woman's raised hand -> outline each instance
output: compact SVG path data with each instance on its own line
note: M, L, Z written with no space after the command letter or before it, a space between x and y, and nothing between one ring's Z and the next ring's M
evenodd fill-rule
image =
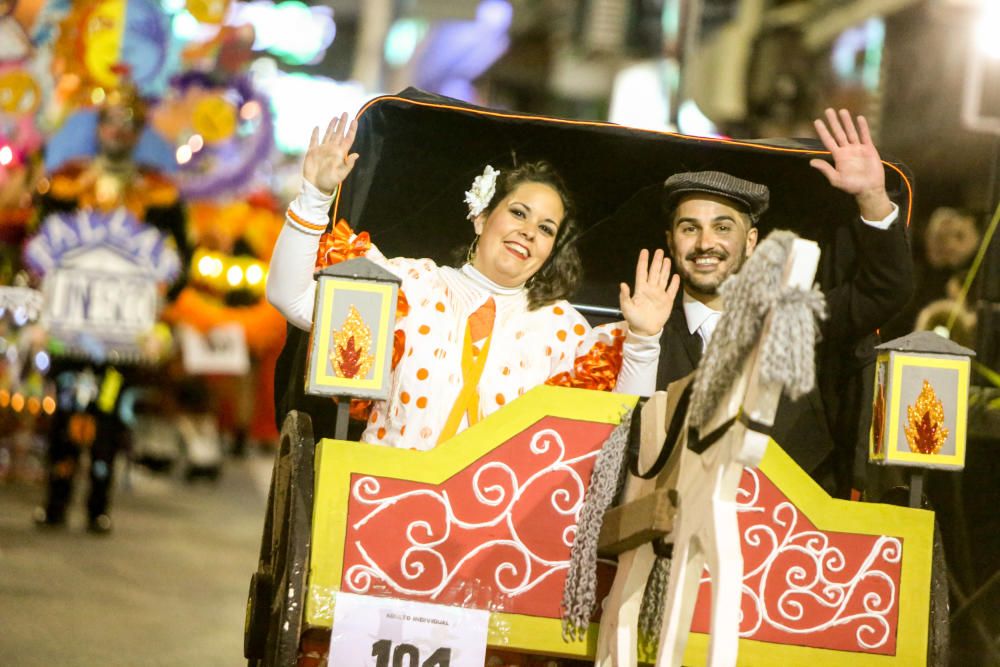
M631 331L637 335L650 336L658 333L669 319L680 283L679 275L670 275L671 262L661 249L657 249L650 262L648 250L644 249L640 252L636 267L634 295L626 283L620 283L620 307Z
M357 119L348 122L348 115L344 113L331 120L321 140L320 140L318 127L313 129L309 145L304 159L302 172L304 179L326 194L332 194L351 171L359 155L350 152L357 129Z

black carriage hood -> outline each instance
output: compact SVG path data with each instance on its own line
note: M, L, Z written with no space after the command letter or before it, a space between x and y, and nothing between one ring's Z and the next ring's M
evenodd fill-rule
M823 175L808 165L810 159L828 154L816 139L745 141L695 137L629 128L605 122L572 120L478 107L411 88L396 95L375 98L362 109L354 149L361 157L340 190L331 217L346 220L356 232L367 231L386 256L428 257L446 265L473 240L472 224L467 219L464 192L488 162L499 169L542 158L552 163L564 179L575 200L580 232L578 246L585 269L585 282L573 302L617 308L618 283L632 280L636 258L640 248L666 248L664 218L659 204L663 180L680 171L717 170L769 186L771 206L760 221L761 239L774 228L789 229L820 244L823 254L817 279L824 288L842 281L852 270L854 251L850 223L859 215L852 197L831 187ZM279 423L288 408L320 404L302 396L306 335L289 326L289 337L275 376ZM901 220L908 222L913 193L912 178L903 163L884 157L888 194L900 207ZM333 414L324 399L322 413Z
M474 237L463 195L487 162L502 170L513 163L544 159L553 164L574 196L581 235L578 244L585 268L585 283L574 302L616 307L619 282L631 280L639 248L666 247L659 192L665 179L678 171L719 170L769 186L772 203L760 222L761 238L774 228L790 229L817 242L828 252L840 245L837 232L858 215L853 198L829 186L824 176L808 165L809 160L827 153L815 139L747 141L701 138L629 128L605 122L567 120L478 107L410 88L397 95L375 98L361 111L355 149L361 157L343 186L334 213L358 231L367 230L386 256L429 257L442 264L451 263L454 249L469 245ZM907 220L912 196L911 178L903 164L886 158L887 189L900 206L902 219Z

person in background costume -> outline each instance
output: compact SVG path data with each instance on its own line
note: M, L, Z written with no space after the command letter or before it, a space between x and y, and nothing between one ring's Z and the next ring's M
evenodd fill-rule
M831 491L844 496L851 490L853 457L858 440L862 409L871 402L870 395L858 389L868 363L874 362L873 333L906 304L912 290L912 267L904 222L897 219L899 210L886 193L883 166L863 116L855 124L847 110L826 110L826 122L815 121L817 133L832 157L833 164L817 158L809 164L824 174L832 186L854 196L861 216L851 224L857 248L857 264L850 279L843 284L823 287L828 308L817 352L817 388L796 402L781 397L772 436L806 470ZM668 222L667 241L683 286L679 306L663 331L657 387L662 388L694 371L721 315L722 302L717 289L728 276L738 271L758 241L757 222L769 205L768 187L719 172L676 173L664 183L663 200Z
M123 206L138 220L154 226L173 239L184 269L190 264L191 250L186 231L186 218L180 193L172 181L159 171L135 162L133 156L146 122L146 106L133 85L126 84L108 93L102 105L98 108L97 133L98 154L91 159L72 160L62 165L50 175L47 189L42 193L38 219L43 220L49 213L83 208L110 211ZM167 297L173 298L184 285L183 275L171 287Z
M679 283L662 251L639 254L634 292L622 283L620 301L626 321L593 329L565 299L580 278L580 261L571 242L574 224L570 199L560 178L547 163L530 163L502 174L489 166L466 194L476 238L462 268L439 267L429 259L387 258L367 242L367 235L355 236L342 224L321 242L336 189L350 172L359 155L350 152L357 126L344 115L332 122L321 140L315 130L303 164L303 190L288 209L286 221L273 253L267 287L268 298L294 326L308 331L312 326L315 288L312 270L322 243L321 256L343 255L347 248L363 245L363 254L402 279L395 335L391 398L371 405L362 441L399 447L429 449L502 407L536 385L547 383L648 395L653 392L661 329L669 316Z
M175 296L184 284L183 273L190 262L191 251L186 239L185 216L179 192L169 179L155 170L136 164L132 157L146 120L145 105L132 85L124 85L109 93L98 111L97 134L98 155L90 160L75 160L60 166L50 177L39 207L39 219L44 220L49 213L85 209L108 211L123 207L139 220L156 227L171 237L182 260L182 274L168 290L168 298ZM116 455L127 443L128 430L118 414L119 400L126 379L119 370L101 361L55 357L51 373L58 385L57 408L52 420L47 457L47 493L44 506L36 508L33 519L39 526L62 526L66 524L68 508L82 451L89 450L89 495L87 503L87 529L93 533L106 534L111 531L110 501Z

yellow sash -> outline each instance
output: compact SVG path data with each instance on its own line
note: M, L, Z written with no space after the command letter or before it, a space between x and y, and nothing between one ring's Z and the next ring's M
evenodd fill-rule
M437 442L439 444L454 436L457 432L463 417L467 415L469 427L473 425L479 421L479 406L480 398L478 390L478 386L488 355L492 335L487 336L478 355L474 351L472 341L471 324L467 324L465 332L462 361L463 385Z

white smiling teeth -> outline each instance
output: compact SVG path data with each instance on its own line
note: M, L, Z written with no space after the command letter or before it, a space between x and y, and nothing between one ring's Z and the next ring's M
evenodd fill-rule
M509 248L512 249L520 255L525 258L529 255L526 249L518 244L509 243L505 245Z

